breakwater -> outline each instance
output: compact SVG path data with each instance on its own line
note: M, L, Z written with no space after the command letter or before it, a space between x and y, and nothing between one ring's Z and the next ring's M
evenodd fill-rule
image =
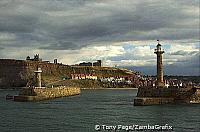
M61 97L70 96L79 95L80 93L80 88L75 87L71 87L59 86L61 87L49 88L25 88L21 90L20 89L19 95L15 96L14 97L14 101L39 101L44 100L57 98Z
M139 97L137 98L135 98L134 101L134 105L137 106L149 105L162 104L174 103L174 98L163 98L159 97L161 98L157 97L156 98L154 97L155 98L151 97L153 98L147 97L141 97L143 98Z
M162 88L144 87L138 89L137 97L134 100L134 106L147 105L163 104L176 103L200 103L200 88L198 87L176 88L178 87Z

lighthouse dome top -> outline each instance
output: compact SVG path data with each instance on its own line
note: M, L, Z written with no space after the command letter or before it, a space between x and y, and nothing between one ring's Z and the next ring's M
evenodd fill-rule
M157 47L162 45L159 43L159 40L157 40L158 44L157 43Z
M159 43L158 42L157 47L162 45Z
M164 53L163 49L160 47L163 46L159 43L159 39L158 41L157 39L158 43L157 45L154 53L157 53L155 54L160 53L162 53L160 54Z

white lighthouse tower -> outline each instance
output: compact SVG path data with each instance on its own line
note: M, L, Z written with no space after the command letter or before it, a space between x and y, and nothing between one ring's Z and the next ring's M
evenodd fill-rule
M164 87L163 74L163 66L162 59L162 55L164 52L165 51L161 48L161 44L159 43L159 39L158 41L157 39L158 43L157 45L154 53L157 54L157 84L156 82L157 87Z

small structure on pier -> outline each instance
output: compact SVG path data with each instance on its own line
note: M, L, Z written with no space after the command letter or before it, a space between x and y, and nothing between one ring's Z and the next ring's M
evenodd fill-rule
M80 88L78 87L72 87L60 86L51 88L43 87L42 88L41 75L42 71L41 68L38 67L36 71L34 71L35 75L35 86L33 87L24 88L20 90L19 95L15 96L11 97L13 96L7 95L6 98L8 99L12 97L13 100L16 101L40 101L44 100L57 98L61 97L70 96L79 95L80 93Z
M35 87L41 88L42 86L41 79L41 75L42 71L41 68L37 68L37 69L38 70L34 71L35 75Z

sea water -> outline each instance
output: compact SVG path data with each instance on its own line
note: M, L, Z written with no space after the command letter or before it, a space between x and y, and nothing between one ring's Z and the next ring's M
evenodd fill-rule
M190 104L168 105L140 106L133 106L133 100L136 95L137 90L133 89L125 90L82 90L80 95L76 96L66 97L49 100L38 102L16 102L4 99L7 94L11 94L14 95L19 93L15 90L0 90L0 131L2 132L6 131L21 132L39 132L43 131L66 132L85 132L96 131L94 126L100 126L101 131L106 131L113 128L111 126L131 126L135 125L142 126L148 125L152 126L157 125L166 125L173 126L173 130L176 132L200 132L200 104ZM106 130L104 129L109 128Z

